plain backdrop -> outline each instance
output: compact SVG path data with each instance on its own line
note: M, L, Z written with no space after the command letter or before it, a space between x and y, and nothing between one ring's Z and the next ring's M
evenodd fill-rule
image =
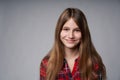
M8 0L3 1L1 0L0 3L0 80L39 80L39 71L40 63L42 59L48 52L51 48L53 44L54 40L54 33L57 21L59 16L63 10L69 7L75 7L80 9L85 13L88 23L92 38L92 40L97 50L102 58L107 70L107 74L108 80L120 80L120 60L119 62L120 54L120 23L120 1L118 0L39 0L35 1L35 0Z

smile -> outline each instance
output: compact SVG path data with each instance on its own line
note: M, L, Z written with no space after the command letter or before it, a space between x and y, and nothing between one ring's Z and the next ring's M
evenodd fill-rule
M73 43L77 40L65 40L69 43Z

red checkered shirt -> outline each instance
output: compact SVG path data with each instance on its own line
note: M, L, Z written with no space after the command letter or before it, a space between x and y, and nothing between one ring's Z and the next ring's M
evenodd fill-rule
M78 57L75 61L74 66L72 72L70 70L67 62L64 58L64 64L61 70L58 74L56 78L56 80L80 80L80 73L78 69L78 59L79 59ZM40 80L47 80L45 79L46 77L46 68L48 60L47 56L46 58L43 59L40 66Z
M78 57L75 61L74 66L72 72L70 70L67 62L64 58L64 64L61 70L58 74L56 78L56 80L81 80L80 71L79 73L78 66L78 62L79 58ZM40 80L47 80L45 79L46 77L46 70L48 59L48 57L47 57L43 59L40 66ZM98 69L98 65L95 65L95 68Z

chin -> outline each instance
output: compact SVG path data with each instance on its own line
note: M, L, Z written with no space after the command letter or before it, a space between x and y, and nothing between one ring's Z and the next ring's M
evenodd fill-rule
M78 47L79 44L66 44L65 47L70 49L74 49Z
M76 47L75 45L70 45L72 46L68 45L70 46L66 46L67 48L72 49Z

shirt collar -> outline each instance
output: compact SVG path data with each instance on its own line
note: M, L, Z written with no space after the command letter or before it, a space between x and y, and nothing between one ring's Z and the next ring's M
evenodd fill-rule
M75 62L78 62L80 59L80 55L79 57L75 59ZM67 62L65 58L64 59L64 63L66 63Z

